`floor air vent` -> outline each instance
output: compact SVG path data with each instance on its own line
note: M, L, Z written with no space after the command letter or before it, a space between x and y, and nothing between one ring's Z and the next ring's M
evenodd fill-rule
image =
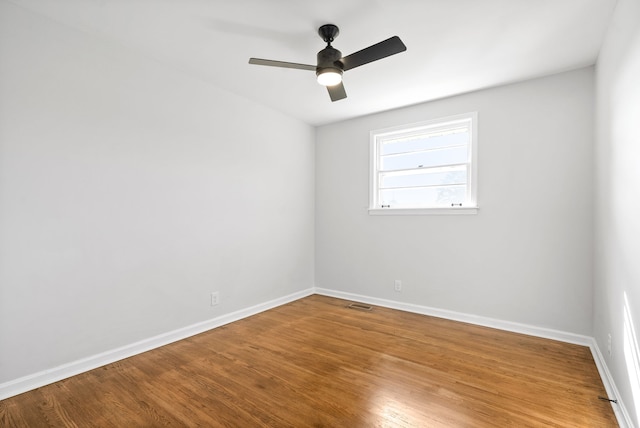
M372 309L372 307L364 304L358 303L352 303L347 306L347 307L351 309L353 309L365 311L371 311Z

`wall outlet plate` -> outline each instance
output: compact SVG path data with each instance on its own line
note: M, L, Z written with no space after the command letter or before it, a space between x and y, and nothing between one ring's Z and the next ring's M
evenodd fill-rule
M219 292L212 292L211 295L211 306L215 306L219 304L220 303L220 299Z

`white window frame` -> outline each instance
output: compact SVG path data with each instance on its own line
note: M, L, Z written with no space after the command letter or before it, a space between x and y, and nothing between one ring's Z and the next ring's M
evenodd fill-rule
M463 114L450 116L417 123L375 130L370 132L370 180L369 215L421 215L444 214L448 215L465 214L477 214L478 210L477 197L477 153L478 149L477 128L477 111ZM467 200L465 205L456 207L432 207L398 208L388 207L382 208L378 202L378 181L380 160L379 155L379 149L381 142L390 137L399 137L422 132L426 132L430 129L445 126L458 122L470 120L471 140L469 144L467 166Z

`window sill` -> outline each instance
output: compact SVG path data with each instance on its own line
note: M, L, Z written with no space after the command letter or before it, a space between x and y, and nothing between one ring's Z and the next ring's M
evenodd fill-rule
M478 213L478 207L457 207L455 208L370 208L368 211L369 215L474 215Z

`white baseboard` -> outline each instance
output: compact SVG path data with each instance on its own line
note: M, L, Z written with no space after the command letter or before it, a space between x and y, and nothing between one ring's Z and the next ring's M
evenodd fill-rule
M337 291L328 289L316 288L315 290L317 294L349 300L353 300L374 305L442 318L509 331L539 337L546 338L579 345L588 346L592 345L592 338L587 336L523 324L480 316L441 309L425 306L406 303L396 301Z
M603 356L595 339L593 338L590 346L591 352L608 396L606 397L617 400L617 403L610 403L613 409L617 419L618 423L621 428L632 428L635 426L624 404Z
M265 311L299 299L314 294L314 289L310 288L305 290L237 311L146 339L115 349L65 364L0 384L0 400L8 398L67 378L159 347L166 345Z

